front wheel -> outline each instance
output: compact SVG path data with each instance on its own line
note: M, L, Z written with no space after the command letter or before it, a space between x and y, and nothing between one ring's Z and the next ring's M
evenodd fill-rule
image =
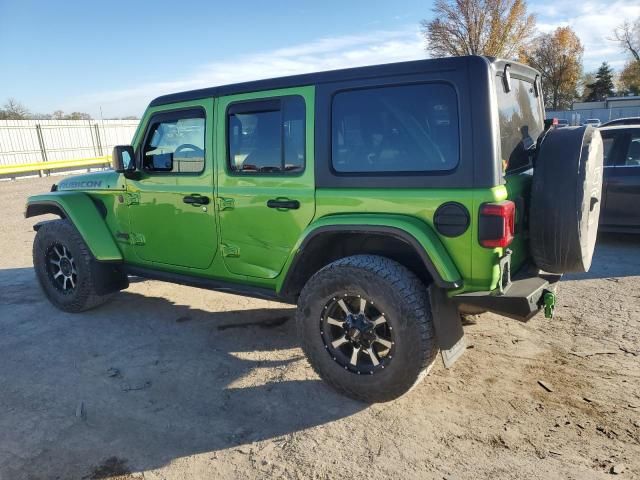
M95 261L82 237L73 225L67 219L63 219L44 223L37 231L33 246L33 262L37 278L45 294L52 304L61 310L69 312L81 312L95 307L105 302L111 298L112 294L101 287L113 272L114 267L104 266Z
M387 258L373 255L358 255L337 260L316 273L305 286L298 301L297 323L303 349L310 364L321 377L341 393L363 402L384 402L396 399L413 388L426 374L434 362L438 351L426 286L411 272L403 266Z

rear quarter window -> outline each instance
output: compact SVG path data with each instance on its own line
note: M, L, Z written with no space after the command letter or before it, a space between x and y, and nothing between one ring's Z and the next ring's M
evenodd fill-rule
M378 173L443 172L454 169L459 163L459 123L456 93L452 86L442 83L370 88L339 92L332 99L332 167L336 173Z
M531 158L534 151L537 139L544 129L544 117L541 102L541 98L535 95L533 82L511 77L511 90L507 92L501 77L499 75L496 79L496 88L498 107L501 153L501 158L504 171L508 173L525 169L531 166Z

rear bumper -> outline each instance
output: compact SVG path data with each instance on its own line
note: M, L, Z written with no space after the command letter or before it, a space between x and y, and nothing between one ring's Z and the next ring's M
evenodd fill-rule
M452 300L459 305L470 306L500 314L521 321L527 321L541 310L544 306L544 295L549 292L554 292L561 275L543 274L529 268L522 268L505 288L491 291L484 291L464 293L453 296Z

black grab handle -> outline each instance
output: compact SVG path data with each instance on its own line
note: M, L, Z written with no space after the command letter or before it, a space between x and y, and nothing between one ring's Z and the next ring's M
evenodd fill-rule
M210 199L208 197L195 194L191 195L190 195L183 197L183 202L187 204L196 205L206 205L210 203Z
M281 199L272 199L267 201L267 205L269 208L284 209L299 209L301 203L297 200Z

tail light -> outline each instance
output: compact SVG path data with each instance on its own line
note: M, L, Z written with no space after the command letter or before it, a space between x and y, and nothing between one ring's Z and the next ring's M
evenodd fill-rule
M506 247L511 243L514 237L515 225L515 204L511 201L503 201L494 203L485 203L480 207L479 228L479 241L482 246L487 248Z
M544 129L545 131L549 129L550 127L554 126L554 127L558 125L560 123L559 122L558 118L557 118L553 117L555 118L545 119L544 122Z

